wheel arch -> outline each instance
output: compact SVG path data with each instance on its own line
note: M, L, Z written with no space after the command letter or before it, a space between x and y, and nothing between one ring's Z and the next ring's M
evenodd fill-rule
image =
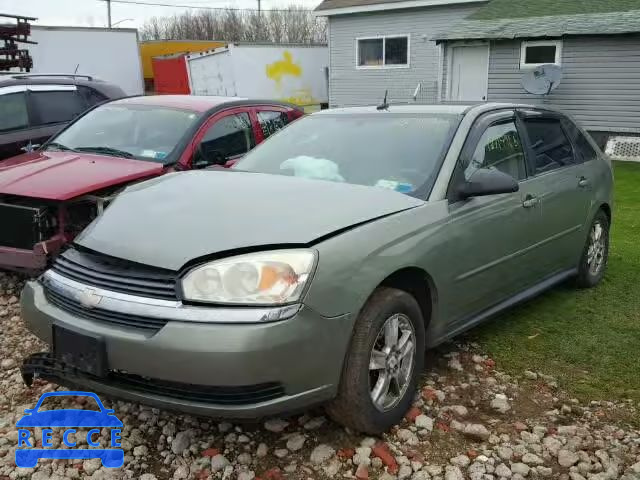
M605 202L600 205L598 209L603 211L606 215L609 223L609 225L611 225L612 219L612 213L611 206L607 203Z
M415 298L419 305L423 315L424 324L427 329L433 317L437 300L437 291L433 279L429 273L420 267L406 267L392 273L385 278L376 288L383 287L395 288L407 292Z

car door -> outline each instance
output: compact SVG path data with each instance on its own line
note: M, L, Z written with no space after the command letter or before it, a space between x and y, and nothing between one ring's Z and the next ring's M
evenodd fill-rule
M468 137L451 180L448 196L449 202L449 222L447 228L447 241L443 249L444 258L451 258L444 287L439 289L443 307L450 326L467 324L474 316L522 291L530 275L524 268L529 260L528 251L532 242L532 235L539 226L540 213L538 208L527 208L523 206L528 193L525 187L528 175L524 146L518 130L514 111L503 111L486 115L476 122ZM520 188L518 192L460 199L456 193L459 186L470 179L478 168L497 169L512 176L518 183Z
M32 134L30 129L28 109L26 97L26 87L22 86L9 86L0 88L0 124L0 160L8 158L22 153L21 148L28 144Z
M27 85L27 99L29 107L31 122L31 145L39 145L45 142L52 136L63 128L69 122L86 110L88 105L84 98L79 94L77 86L73 85Z
M539 228L534 232L533 265L538 275L550 276L576 267L584 246L583 230L589 206L588 182L581 156L577 154L563 123L564 117L551 112L531 110L520 110L519 120L529 151L529 169L531 176L527 183L529 205L540 209L541 221Z
M244 108L235 108L215 114L199 129L194 138L192 149L193 153L189 168L199 169L217 165L222 166L227 166L234 163L256 145L255 133L249 110Z

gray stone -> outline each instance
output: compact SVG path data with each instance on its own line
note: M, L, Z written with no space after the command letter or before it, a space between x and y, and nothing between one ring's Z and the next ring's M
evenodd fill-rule
M274 451L274 455L278 458L285 458L289 453L288 449L284 448L279 448L281 449L275 449Z
M503 463L501 463L501 464L497 466L495 470L495 474L499 477L509 478L513 475L512 474L511 470Z
M282 432L290 424L287 421L277 418L273 419L268 419L264 424L264 428L269 431L276 433Z
M450 463L456 466L464 468L468 466L470 464L470 460L468 456L464 455L459 455L459 456L451 458Z
M182 480L188 478L189 474L189 469L188 467L184 465L179 465L174 472L173 477L174 480Z
M16 362L15 360L11 358L6 358L8 359L3 359L0 363L0 368L7 370L15 367L16 366Z
M579 461L579 457L577 453L564 449L563 449L558 452L558 465L568 468L574 465Z
M98 457L97 459L90 459L84 460L83 465L83 470L87 475L91 475L101 467L101 461Z
M305 423L304 424L303 428L306 430L314 430L319 428L326 422L326 418L322 416L320 416L311 419Z
M447 466L445 472L445 480L464 480L464 476L460 468L456 466Z
M426 415L422 414L417 417L416 416L415 423L416 427L428 430L428 431L432 431L433 429L434 422L432 418L431 418Z
M530 466L544 465L544 460L538 456L531 453L526 453L522 458L522 462Z
M483 425L479 424L469 424L464 427L463 434L471 438L484 441L488 439L491 434L489 430Z
M144 445L139 445L133 448L133 454L135 457L139 457L144 456L148 454L148 448Z
M287 448L291 451L296 451L301 450L306 440L305 436L301 434L297 433L288 439L286 444Z
M250 454L246 452L239 454L236 460L239 464L244 465L250 465L252 462L252 458L251 454Z
M523 463L519 462L520 463L515 463L511 465L511 470L513 474L518 474L522 476L522 477L526 477L529 473L531 469L530 468L529 466Z
M211 471L213 472L217 472L223 470L228 466L230 466L230 462L228 461L226 457L221 454L218 454L211 458Z
M192 438L192 431L182 431L177 433L175 437L171 443L171 450L175 455L180 455L189 448L190 443Z
M253 480L255 477L255 473L252 471L243 471L238 474L237 480Z
M139 480L157 480L157 478L154 474L146 473L144 474L142 474L139 478Z
M524 371L524 377L530 380L537 380L538 378L538 374L534 372L530 371L526 370L528 371Z
M399 429L396 434L398 438L409 445L416 445L420 442L416 434L411 431L407 429Z
M355 449L355 454L352 459L354 465L361 466L359 465L368 466L371 464L371 458L370 458L372 450L370 447L359 447Z
M330 459L335 453L335 449L329 445L321 444L315 447L310 456L311 462L318 465L323 463Z
M266 444L264 443L260 443L257 448L256 452L256 456L260 457L264 457L266 456L268 452L268 448Z
M408 465L403 465L399 467L398 476L398 480L403 480L408 478L411 477L411 476L413 472L412 468Z
M496 394L495 398L492 400L490 405L492 409L504 414L511 410L511 407L505 394Z
M562 442L561 442L557 439L553 437L545 437L542 442L544 447L554 456L557 456L559 451L562 447Z

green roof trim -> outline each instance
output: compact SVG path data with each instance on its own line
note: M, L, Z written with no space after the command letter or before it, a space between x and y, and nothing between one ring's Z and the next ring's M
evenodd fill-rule
M468 17L469 20L489 20L519 18L527 18L547 16L556 16L621 12L640 10L640 0L494 0Z

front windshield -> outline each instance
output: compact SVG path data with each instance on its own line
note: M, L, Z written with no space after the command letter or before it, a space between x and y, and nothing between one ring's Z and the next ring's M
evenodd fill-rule
M107 104L94 109L51 140L47 146L47 150L70 150L131 158L162 163L169 163L171 154L189 127L195 123L199 114L195 112L156 106L125 104Z
M380 115L364 114L320 114L301 119L272 137L239 161L233 168L246 171L301 177L369 186L389 189L415 196L424 195L436 173L459 121L459 117L451 114L407 114L380 112Z

